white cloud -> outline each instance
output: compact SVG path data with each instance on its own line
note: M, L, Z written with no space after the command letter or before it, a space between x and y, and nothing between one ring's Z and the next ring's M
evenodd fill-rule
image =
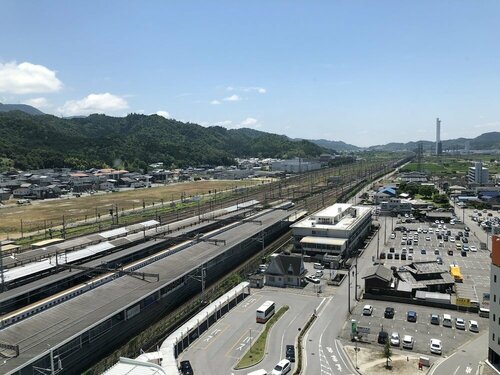
M232 95L223 99L225 101L239 101L243 99L239 96L235 94Z
M222 103L218 100L213 100L209 103L213 105L218 105Z
M119 96L108 93L103 93L101 94L91 94L80 100L71 100L66 102L63 106L58 108L58 110L62 115L67 116L86 115L94 113L110 113L115 114L128 108L128 104L126 100Z
M244 127L248 127L257 128L261 127L261 125L256 118L248 117L240 122L234 122L231 120L225 120L213 123L217 126L222 126L227 128L230 129L236 129Z
M215 125L220 126L226 127L230 127L232 123L232 121L230 120L223 120L225 121L220 121L215 123Z
M258 120L254 118L248 117L240 123L241 126L246 127L251 127L256 126L256 125L258 122Z
M56 76L56 72L49 69L41 65L37 65L26 62L18 64L14 62L4 64L0 63L0 92L19 94L42 93L46 93L58 91L62 88L63 84Z
M255 91L261 94L263 94L267 93L267 90L265 88L261 87L245 87L244 86L243 91L248 92Z
M256 86L240 87L234 88L236 87L229 86L225 88L228 91L237 91L250 92L255 91L261 94L263 94L267 93L267 89L263 87Z
M155 113L158 115L164 117L164 118L169 119L171 118L170 114L166 111L165 111L160 110Z
M45 98L44 97L40 97L38 98L34 98L28 99L22 102L22 104L26 104L34 107L39 109L43 108L47 108L52 106L49 101Z

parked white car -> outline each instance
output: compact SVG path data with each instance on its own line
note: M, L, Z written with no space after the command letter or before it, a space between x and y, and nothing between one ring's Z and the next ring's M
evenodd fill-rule
M403 338L402 343L403 348L408 349L413 349L414 343L414 339L413 337L409 335L405 335Z
M456 318L455 325L456 329L465 330L465 320L461 318Z
M400 338L399 333L395 332L394 331L391 335L390 340L390 344L393 346L399 346L400 344Z
M373 312L373 306L369 305L365 305L363 308L363 315L367 316L371 316Z
M318 278L314 275L308 275L304 278L308 281L313 283L318 284L320 283L320 279Z
M432 338L430 341L430 352L432 353L441 355L442 353L442 345L441 340Z
M474 320L469 320L469 331L472 332L479 332L478 322Z

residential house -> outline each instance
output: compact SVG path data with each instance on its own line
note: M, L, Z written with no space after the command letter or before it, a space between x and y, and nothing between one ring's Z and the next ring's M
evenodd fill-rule
M22 183L21 186L13 190L13 194L14 198L23 198L27 196L31 196L33 187L32 184L28 183Z
M298 255L277 254L271 258L270 264L265 272L265 284L269 286L286 287L300 287L307 272L304 266L304 263L302 257Z

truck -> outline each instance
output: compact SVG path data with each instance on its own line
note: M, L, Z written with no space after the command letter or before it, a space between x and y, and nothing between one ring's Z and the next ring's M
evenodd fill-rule
M450 274L454 277L455 282L463 282L463 277L461 273L460 267L456 265L450 265L450 271L449 269Z

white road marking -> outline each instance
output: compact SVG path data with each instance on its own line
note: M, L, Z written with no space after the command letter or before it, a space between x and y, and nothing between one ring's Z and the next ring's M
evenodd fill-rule
M454 374L452 375L456 375L456 374L460 368L460 366L458 366L454 372Z
M469 366L467 366L465 371L468 375L469 374L472 372L472 368Z
M300 315L296 315L294 319L288 324L287 329L283 332L289 332L289 328L295 320ZM281 346L282 350L286 350L284 348L284 339L285 333L283 333L282 336L281 342Z
M344 366L348 369L349 367L345 361L342 354L339 349L338 347L337 340L334 341L337 352L339 354L340 358L344 364Z
M328 361L328 360L320 344L319 346L319 350L318 350L320 361L320 366L321 374L325 374L332 375L332 369L329 364Z

